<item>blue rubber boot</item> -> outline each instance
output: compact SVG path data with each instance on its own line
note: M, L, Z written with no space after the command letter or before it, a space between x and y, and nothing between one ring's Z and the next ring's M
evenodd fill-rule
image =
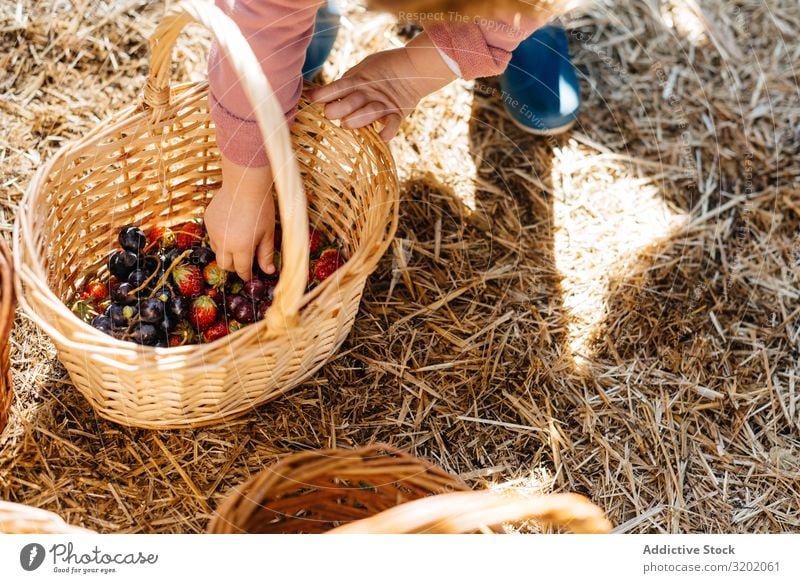
M580 89L576 70L569 55L566 35L562 27L549 25L539 29L515 50L507 70L500 78L504 106L514 122L524 130L537 135L554 135L567 131L574 123L580 107Z
M313 36L307 51L302 73L304 79L309 82L321 70L333 47L338 34L340 15L334 1L329 1L327 5L318 11L316 18Z

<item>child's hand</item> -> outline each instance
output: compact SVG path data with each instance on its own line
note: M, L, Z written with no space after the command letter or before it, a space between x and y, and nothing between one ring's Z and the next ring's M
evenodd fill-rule
M246 282L252 278L253 257L258 256L258 264L265 273L270 274L276 271L273 263L275 218L272 191L272 175L270 167L245 168L234 164L222 156L223 186L207 207L204 218L206 229L219 266L229 271L234 271Z
M422 33L403 48L384 51L371 55L347 72L341 79L314 91L310 96L314 101L326 103L325 114L329 119L341 119L343 127L350 129L360 128L381 119L385 125L379 136L386 142L395 136L403 119L413 111L420 99L448 84L456 78L426 34Z

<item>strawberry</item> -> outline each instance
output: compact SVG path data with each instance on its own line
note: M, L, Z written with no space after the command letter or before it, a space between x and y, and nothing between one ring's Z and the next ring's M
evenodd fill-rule
M218 311L216 302L208 296L200 296L193 301L191 305L189 317L190 322L200 330L204 330L210 327L216 320Z
M202 292L204 285L202 274L198 266L186 263L179 263L174 269L171 274L173 281L177 287L180 295L187 297L197 296Z
M174 246L176 242L176 237L173 231L169 227L161 226L157 226L150 230L147 236L148 244L146 249L149 249L156 245L162 248L170 248Z
M220 321L215 323L203 332L203 338L204 342L209 343L214 341L227 335L229 331L228 326L225 322Z
M340 267L345 263L337 248L327 248L321 253L319 258L313 266L314 279L319 282L325 281Z
M169 346L171 347L194 343L196 332L186 321L183 321L178 323L174 330L169 334Z
M216 261L211 261L203 270L203 275L206 283L213 288L217 290L224 288L228 279L228 272L220 267L219 266Z
M104 301L109 295L108 287L98 279L91 280L85 287L84 291L88 296L91 301L100 302Z
M316 229L311 228L309 236L309 240L310 254L315 255L319 249L321 245L321 237L319 233Z
M200 224L193 222L186 222L179 225L175 228L176 242L177 248L184 250L188 249L194 245L201 243L204 236L204 232L203 228Z

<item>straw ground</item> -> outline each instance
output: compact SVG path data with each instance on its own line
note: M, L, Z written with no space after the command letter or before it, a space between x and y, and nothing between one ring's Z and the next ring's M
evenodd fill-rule
M71 387L46 336L19 313L11 351L17 397L9 427L0 440L0 498L53 510L73 524L105 532L201 532L225 493L273 461L298 450L386 441L432 460L477 487L581 492L603 507L620 532L783 532L800 530L800 397L798 364L800 243L800 126L795 41L800 25L797 1L625 0L572 15L566 22L572 50L582 74L584 109L572 133L557 139L534 138L519 131L502 112L503 95L493 80L457 84L426 100L393 145L403 180L401 224L395 243L368 284L358 321L338 357L300 389L224 427L148 433L100 421ZM0 230L8 237L20 195L42 159L139 95L147 65L147 37L165 8L162 3L5 0L0 9ZM396 45L409 29L348 3L345 24L325 76L335 77L371 50ZM176 78L202 79L208 38L196 31L182 39Z

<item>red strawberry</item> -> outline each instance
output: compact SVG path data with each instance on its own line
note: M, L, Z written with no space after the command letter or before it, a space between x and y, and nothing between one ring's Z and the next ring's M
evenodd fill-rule
M169 336L169 347L186 345L194 343L196 331L185 321L180 321Z
M310 254L315 255L319 249L321 245L321 237L318 231L312 228L309 235L309 240Z
M218 311L216 302L208 296L200 296L192 302L189 315L189 321L200 330L204 330L210 327L216 320Z
M161 226L157 226L150 230L147 236L148 244L146 249L150 249L156 244L162 248L169 248L175 245L176 241L176 237L173 231L169 227Z
M101 302L107 298L109 293L107 286L98 279L94 279L87 284L84 289L85 292L92 301Z
M202 274L198 266L186 263L180 263L174 269L171 274L172 278L178 289L179 294L186 297L198 296L202 291L204 286Z
M227 335L229 331L228 326L225 322L220 321L215 323L205 330L203 334L203 338L204 342L209 343L214 341Z
M339 253L338 249L332 248L328 248L323 251L313 267L314 279L319 282L325 281L340 267L344 264L344 260Z
M193 222L186 222L179 225L175 228L176 242L177 248L184 250L188 249L192 246L201 242L204 236L204 232L203 228L200 224Z
M218 290L222 289L226 285L228 278L228 272L220 267L219 266L216 261L212 261L203 269L203 275L206 283L210 286Z

